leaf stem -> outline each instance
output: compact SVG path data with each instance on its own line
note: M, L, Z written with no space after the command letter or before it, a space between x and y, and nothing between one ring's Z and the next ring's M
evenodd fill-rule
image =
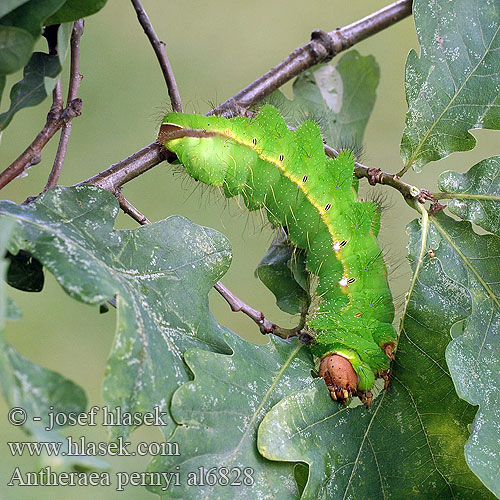
M464 193L437 192L439 193L432 193L434 200L447 199L474 199L481 200L500 201L500 195L473 194Z
M430 226L429 225L429 214L423 205L419 203L415 203L416 207L422 216L421 223L421 240L417 263L415 267L409 289L406 295L404 310L401 319L398 335L398 340L396 347L399 342L399 338L404 328L405 319L410 299L417 281L424 257L427 253L426 249L427 247L427 239Z
M131 0L136 11L139 22L141 25L153 48L161 68L167 87L173 111L178 112L182 112L183 108L179 92L171 65L168 58L165 47L165 43L159 39L145 10L140 0Z
M67 104L77 98L80 83L83 77L79 72L80 64L80 42L84 29L84 19L79 19L74 24L71 39L71 53L70 76L68 89ZM72 119L70 119L63 124L55 160L46 185L43 191L43 193L57 185L66 154L72 126Z

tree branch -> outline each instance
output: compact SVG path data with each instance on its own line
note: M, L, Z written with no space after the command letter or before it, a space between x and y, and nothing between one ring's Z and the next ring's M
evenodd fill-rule
M321 30L317 30L312 33L311 41L305 45L294 50L287 58L232 97L213 110L209 113L226 116L244 115L249 108L278 88L302 72L319 63L330 60L336 55L364 39L369 37L407 17L412 14L412 0L399 0L364 18L349 25L327 33Z
M71 53L70 76L68 89L67 104L77 98L79 86L83 76L79 73L80 61L80 42L84 29L84 20L80 19L74 23L71 39ZM66 154L72 126L72 119L69 119L62 127L61 135L54 163L46 185L43 191L44 192L57 185Z
M72 101L62 110L53 105L47 116L47 121L43 128L37 135L35 139L15 161L0 174L0 189L1 189L25 171L29 167L40 162L41 151L49 141L64 124L73 118L81 114L82 103L81 99L77 98ZM57 85L52 94L57 92Z
M322 31L313 32L312 41L304 46L294 50L288 58L227 101L211 111L211 114L245 114L247 109L301 72L321 61L327 60L339 52L368 37L392 25L411 14L412 0L399 0L381 10L343 28L338 29L328 34ZM168 157L164 147L158 143L154 142L120 162L116 163L106 170L82 182L81 184L94 184L114 193L120 186L162 162Z
M161 68L167 87L173 111L178 112L182 112L183 110L181 99L175 79L174 74L167 55L164 42L160 41L144 8L140 0L131 0L137 14L138 19L154 50Z
M77 184L93 184L114 193L124 184L157 165L166 159L167 153L163 146L156 142L149 145L144 148L96 175Z
M47 116L46 122L43 128L32 142L15 161L0 174L0 190L31 166L40 162L42 150L59 129L69 122L75 117L81 115L82 100L76 97L76 90L74 94L70 86L66 107L63 108L61 84L59 79L52 93L53 101ZM56 45L58 25L47 27L44 31L44 36L47 40L50 55L57 55L57 45ZM75 81L72 85L76 85Z
M248 305L236 296L219 281L214 286L214 287L230 306L233 312L242 312L253 320L259 327L262 334L273 334L285 339L299 335L301 330L305 324L305 314L303 314L299 325L292 329L286 329L278 326L265 318L264 314Z
M120 190L119 190L114 194L117 199L123 212L128 215L135 220L141 225L146 225L151 223L148 218L144 215L134 206L126 199Z

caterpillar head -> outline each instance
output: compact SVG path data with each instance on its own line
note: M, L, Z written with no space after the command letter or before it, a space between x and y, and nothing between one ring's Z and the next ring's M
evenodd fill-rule
M321 359L319 370L319 376L323 378L330 392L331 397L344 403L356 390L358 382L358 378L356 373L349 360L338 354L328 354Z

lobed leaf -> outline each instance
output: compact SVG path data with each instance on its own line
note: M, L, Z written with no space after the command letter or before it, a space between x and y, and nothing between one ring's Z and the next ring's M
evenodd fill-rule
M435 255L434 261L438 259L447 283L457 284L464 288L463 297L467 298L471 311L467 318L452 332L454 337L446 351L446 360L458 395L470 403L479 407L470 431L470 438L465 447L465 457L470 468L493 493L500 497L500 441L497 436L500 423L500 285L498 277L500 273L500 238L493 235L477 235L469 222L458 222L442 214L432 219L430 235Z
M409 54L406 66L406 93L408 105L406 124L401 143L401 155L405 164L404 171L411 167L419 170L428 163L444 157L455 151L464 151L472 149L476 141L468 130L481 128L496 129L500 128L500 6L497 0L414 0L413 7L416 28L421 50L420 59L413 49Z
M6 296L3 278L8 264L4 257L0 257L0 315L0 384L9 407L20 407L27 411L27 422L22 425L22 429L32 436L35 441L58 442L67 447L67 441L58 433L59 426L49 432L43 429L50 424L47 414L51 405L54 412L84 412L87 404L86 396L82 388L58 373L46 369L34 363L21 355L11 346L4 341L2 337L6 319L20 319L21 312L17 305ZM41 456L42 461L56 470L80 470L84 468L103 468L106 464L101 460L84 456L66 456L61 453L57 457ZM0 218L0 255L4 254L8 240L14 225L13 221L6 218ZM39 422L32 420L37 416L42 418Z
M213 230L195 225L183 217L174 217L134 230L112 230L118 210L117 200L109 193L91 185L70 188L60 187L49 191L30 204L23 207L7 201L0 202L0 213L16 222L8 250L15 255L20 249L28 251L50 271L69 295L77 300L96 306L116 296L118 311L117 328L104 382L104 401L111 407L121 406L122 412L147 412L156 407L167 414L164 420L171 423L169 409L171 396L177 387L190 378L182 357L185 350L192 347L225 352L228 348L221 335L226 330L217 324L208 310L208 292L228 267L231 257L229 244L223 236ZM112 428L113 435L127 436L131 429L126 426ZM172 432L171 425L159 429L167 436Z
M500 156L495 156L483 160L475 165L466 173L460 173L452 171L445 171L439 176L438 185L440 190L445 194L442 198L452 198L447 207L451 212L462 219L470 221L488 231L500 236Z
M155 488L152 490L163 498L232 500L295 499L299 496L293 475L295 464L272 463L262 458L256 447L257 428L267 411L286 395L306 385L310 379L312 360L307 348L296 340L285 341L272 336L270 343L259 347L227 333L224 337L233 352L230 356L197 350L188 350L185 355L186 362L194 374L194 379L177 390L172 399L172 414L178 425L171 439L179 444L180 456L154 457L148 468L149 472L179 471L182 478L182 485L165 489ZM200 466L207 471L212 468L227 467L232 481L236 476L235 467L242 471L251 467L250 475L253 485L208 484L192 487L188 485L189 472L198 472Z

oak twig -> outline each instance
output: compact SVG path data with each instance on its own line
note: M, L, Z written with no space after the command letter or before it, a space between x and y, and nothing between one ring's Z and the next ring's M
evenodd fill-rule
M73 118L81 114L82 103L81 99L77 98L69 102L65 109L54 109L53 105L48 113L46 123L41 131L39 132L34 140L15 161L0 174L0 190L25 171L27 168L40 162L41 152L45 146L50 140L64 124ZM58 85L53 92L54 94Z
M166 151L163 146L155 142L138 151L125 159L113 165L107 169L92 177L77 184L93 184L114 193L124 184L157 165L166 159Z
M285 339L288 338L298 336L305 323L305 314L302 315L301 322L296 328L290 329L282 328L268 320L267 320L262 312L255 309L248 305L236 296L219 281L214 286L214 287L230 306L233 312L242 312L253 320L259 327L262 334L273 334Z
M71 39L71 51L70 78L68 87L67 104L77 98L79 86L83 76L79 73L80 63L80 42L84 29L84 19L79 19L74 24ZM70 119L63 124L59 143L56 155L52 169L49 175L47 183L43 191L46 191L57 185L66 154L72 126L72 119Z
M232 97L213 110L209 113L226 116L244 115L249 108L260 101L266 96L305 70L319 63L328 61L338 54L364 39L373 35L409 16L412 12L412 0L399 0L384 8L349 25L327 33L321 30L317 30L312 33L311 41L303 46L295 49L287 58Z
M225 114L230 115L246 113L247 109L301 72L318 63L331 58L336 54L362 40L396 23L411 14L412 0L399 0L386 7L354 23L329 33L318 31L313 32L312 39L309 43L295 50L282 62L247 87L219 106L211 111L211 114ZM106 170L82 182L96 185L113 192L125 183L157 165L166 159L165 149L158 142L154 142L120 162L113 165Z
M151 224L151 221L126 199L120 190L119 190L114 194L117 199L123 212L128 215L135 220L141 225Z
M138 19L153 48L159 63L166 83L173 111L178 112L182 112L183 110L181 99L172 68L167 55L164 42L159 39L145 10L140 0L131 0L137 14Z
M48 113L45 125L32 142L15 161L4 170L0 175L0 190L31 166L40 162L42 150L59 129L66 124L70 123L73 118L81 114L82 100L76 97L76 92L70 94L65 109L63 106L61 84L59 79L52 93L53 98L51 107ZM46 28L44 35L47 40L49 48L49 52L52 56L57 54L57 47L55 44L57 29L51 26Z

